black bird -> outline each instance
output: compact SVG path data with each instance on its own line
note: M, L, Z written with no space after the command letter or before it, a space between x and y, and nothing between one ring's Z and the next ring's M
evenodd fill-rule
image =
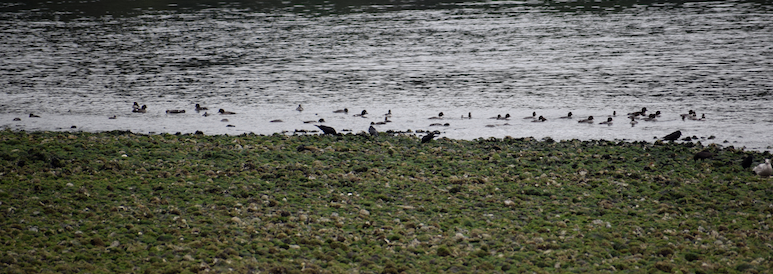
M321 130L322 130L324 134L332 135L336 135L337 133L335 129L331 127L323 125L314 125L317 127Z
M713 157L714 155L710 152L706 150L699 152L694 155L694 161L708 159Z
M368 130L369 134L373 136L377 136L378 135L378 131L372 126L370 126Z
M748 155L747 157L743 159L742 164L741 164L744 169L747 169L751 167L753 162L753 157L752 155Z
M421 142L422 144L431 141L435 136L434 132L430 132L430 133L422 137Z
M682 135L681 131L678 130L674 132L667 135L663 137L663 140L671 141L678 140L681 135Z

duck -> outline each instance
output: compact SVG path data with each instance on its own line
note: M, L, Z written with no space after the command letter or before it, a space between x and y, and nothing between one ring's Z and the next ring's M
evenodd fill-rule
M765 159L765 162L754 167L753 171L759 176L764 177L768 177L772 175L773 175L773 168L771 165L770 159Z
M648 108L644 107L641 110L641 111L629 113L627 115L636 117L637 116L645 116Z
M210 110L206 107L202 107L200 104L196 103L198 104L195 104L195 111L200 112L198 111L206 110Z
M488 119L495 119L499 120L502 119L502 115L500 114L499 114L495 117L491 117Z
M687 117L691 120L698 121L704 121L706 119L705 114L702 114L701 118L697 118L697 113L692 114L694 115Z
M378 135L378 131L372 126L370 126L368 130L369 134L372 136L376 136Z
M466 118L463 114L461 117L461 119L472 119L471 114L471 112L468 112L468 116Z
M386 117L391 117L392 115L391 109L385 114L383 115Z
M13 121L21 121L21 118L17 117L13 118Z
M136 102L134 102L132 108L134 109L132 110L136 110L140 109L140 105Z
M538 118L532 121L533 122L544 122L548 120L542 116L539 116Z
M689 118L693 116L695 116L695 111L693 110L689 110L687 114L680 114L681 118L683 121L687 118Z
M355 114L352 116L356 117L360 117L367 118L364 116L368 114L366 110L361 110L363 111L359 114Z
M593 124L594 120L593 122L593 116L590 116L586 119L584 119L577 122L580 123L584 123Z
M561 119L572 119L572 114L573 116L572 112L568 112L567 116L558 117Z
M222 119L219 121L224 122L229 122L229 120L227 119Z
M436 116L435 117L431 117L428 119L443 119L444 114L445 113L441 112Z
M296 109L296 111L303 111L304 109L301 105L300 103Z
M632 116L628 117L631 119L630 123L632 127L636 125L639 122L634 119L636 118Z
M428 126L450 126L450 124L448 123L433 123Z
M173 110L166 110L166 113L169 114L180 114L185 113L185 110L171 109Z
M211 115L212 114L208 114L206 111L202 116L207 117Z
M508 112L505 116L497 118L497 120L509 120L511 116Z
M227 111L226 111L223 109L219 109L218 113L222 115L231 115L236 114L235 112Z
M146 113L147 109L147 106L145 105L140 106L142 107L133 110L132 112L137 113Z
M108 119L117 119L117 116L115 115L108 117Z
M31 118L40 118L40 116L32 113L30 113L29 116Z
M610 126L613 124L613 119L612 117L608 117L608 119L606 121L598 123L600 124L604 124Z
M380 122L371 122L370 125L384 125L387 123L383 121L378 121Z
M313 120L307 121L303 121L303 123L318 123L316 122L323 123L324 121L324 119L321 119L317 120Z
M537 116L535 111L534 113L533 111L532 116L528 116L523 118L524 119L537 119Z
M348 113L348 108L343 108L345 109L341 109L333 111L333 113Z
M656 114L652 113L654 114L649 114L648 117L642 119L645 121L650 121L652 122L657 121L657 114Z
M271 120L268 122L275 123L280 123L284 121L280 119L273 119L275 120Z

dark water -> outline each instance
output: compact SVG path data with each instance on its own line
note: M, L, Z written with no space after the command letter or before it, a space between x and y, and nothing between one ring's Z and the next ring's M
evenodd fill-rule
M504 136L564 139L610 139L651 141L678 129L699 141L766 151L773 146L773 4L766 1L658 2L626 1L584 2L505 1L487 2L386 1L269 1L265 2L177 1L94 1L82 2L3 3L0 9L0 126L20 130L129 130L140 133L189 132L200 130L208 134L274 133L317 129L304 121L325 119L328 126L359 132L391 110L393 123L377 126L378 130L441 130L441 136L467 139ZM644 108L663 113L656 121L630 124L624 114ZM204 117L193 110L196 103L239 113L226 117L218 115ZM704 121L682 120L680 115L691 109L706 117ZM131 104L135 101L149 106L147 114L131 113ZM549 121L537 124L526 118L535 112ZM487 119L506 112L515 117L507 121ZM613 126L598 125L616 110ZM596 124L578 124L578 119L595 116ZM371 114L365 119L351 116L365 108ZM166 109L186 109L186 114L165 114ZM444 120L428 120L442 110L446 115ZM347 115L331 113L344 107L352 111ZM557 119L571 110L576 119ZM306 108L302 113L294 110L299 103ZM474 119L459 119L471 112ZM39 114L41 118L28 118L29 113ZM429 126L439 122L450 126Z

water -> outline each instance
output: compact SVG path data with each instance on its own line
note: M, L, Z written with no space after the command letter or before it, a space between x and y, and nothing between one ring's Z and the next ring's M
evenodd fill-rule
M770 107L773 92L773 4L767 2L733 1L634 4L628 1L592 2L388 2L364 5L357 2L229 2L183 1L179 4L148 6L111 6L104 2L76 3L6 4L0 11L0 126L17 130L129 130L139 133L190 133L200 130L207 134L275 133L317 129L304 121L326 119L325 125L354 132L365 131L371 122L381 121L388 110L393 112L390 124L376 126L380 130L440 130L443 137L465 139L509 136L562 139L654 140L678 129L702 142L769 151L773 145L773 112ZM644 108L664 113L656 121L630 125L624 114ZM210 108L209 114L220 108L239 113L225 117L220 115L204 117L193 109L196 102ZM706 117L706 121L682 121L680 115L691 109ZM131 104L135 101L150 107L146 114L131 113ZM427 119L443 111L449 126L429 126L439 121ZM531 123L532 111L549 119L543 123ZM487 119L506 112L515 117L507 121ZM593 115L595 125L579 124L577 119ZM616 110L613 126L598 125ZM351 116L365 108L370 114L367 119ZM186 114L165 114L166 109L186 109ZM571 111L577 120L557 119ZM351 111L346 115L331 112L344 107ZM294 111L299 103L306 109L302 112ZM474 119L459 119L471 112ZM42 116L29 119L29 112Z

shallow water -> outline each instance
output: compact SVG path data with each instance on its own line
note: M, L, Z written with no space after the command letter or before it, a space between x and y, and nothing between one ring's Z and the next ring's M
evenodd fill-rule
M317 5L285 3L263 6L186 1L180 5L83 9L66 6L5 7L0 14L0 91L0 126L17 130L129 130L139 133L189 133L200 130L207 134L275 133L317 129L304 121L326 119L326 124L340 130L365 131L371 122L383 120L383 114L392 109L392 123L376 127L380 130L439 130L444 137L467 139L508 136L565 139L607 139L651 141L678 129L702 142L767 151L773 146L773 112L770 107L773 83L773 15L770 4L744 1L692 2L676 5L645 5L521 2L473 2L429 5L413 1L398 5L342 5L336 1ZM633 128L624 114L643 108L664 113L656 122L640 121ZM214 109L234 111L237 115L204 117L192 109L196 102ZM691 109L706 116L706 121L682 121L679 115ZM427 119L442 111L449 126L428 126L439 121ZM148 114L131 113L131 103L148 104ZM535 111L549 121L537 124L523 118ZM515 117L506 122L487 118L506 112ZM577 119L593 115L595 125L579 124ZM598 125L615 110L613 126ZM164 114L166 109L186 109L186 114ZM573 120L557 119L570 111L578 118ZM351 116L367 108L368 119ZM333 114L332 110L349 108L349 115ZM306 108L302 113L294 110L299 103ZM459 119L471 112L474 119ZM28 118L29 113L39 114L41 118Z

